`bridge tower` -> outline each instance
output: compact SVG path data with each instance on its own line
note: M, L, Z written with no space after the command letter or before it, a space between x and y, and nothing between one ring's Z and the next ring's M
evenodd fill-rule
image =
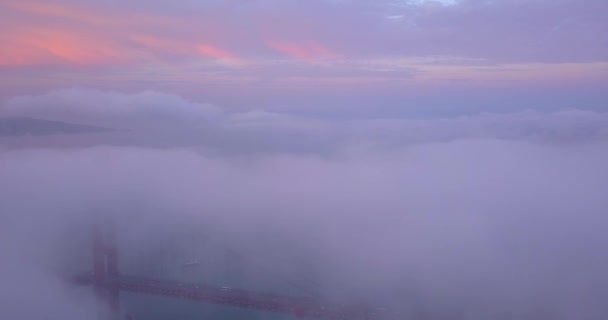
M93 262L94 284L95 293L99 307L108 306L113 318L117 318L120 313L119 296L119 289L116 283L117 278L119 274L118 267L118 252L113 229L105 229L106 232L99 227L95 227L93 237Z

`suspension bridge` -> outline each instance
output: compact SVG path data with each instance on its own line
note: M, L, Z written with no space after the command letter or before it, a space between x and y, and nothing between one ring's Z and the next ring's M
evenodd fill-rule
M364 304L352 305L334 304L314 298L283 295L201 283L193 283L143 276L122 274L119 269L119 252L114 234L98 228L94 230L92 245L93 271L73 276L70 280L74 285L85 285L92 286L98 303L107 307L116 319L120 313L120 293L125 292L157 296L213 304L293 315L298 318L341 320L391 320L396 318L388 315L384 309L370 307ZM125 319L133 319L131 315Z

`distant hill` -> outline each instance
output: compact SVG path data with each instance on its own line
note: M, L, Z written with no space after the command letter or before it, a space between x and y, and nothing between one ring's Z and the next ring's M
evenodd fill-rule
M26 135L41 136L59 134L80 134L93 133L108 132L112 130L107 128L85 125L68 123L59 121L35 119L33 118L15 118L0 118L0 137L5 136L22 136Z

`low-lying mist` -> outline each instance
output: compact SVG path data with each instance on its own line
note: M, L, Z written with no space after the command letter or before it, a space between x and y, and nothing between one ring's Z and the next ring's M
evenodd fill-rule
M213 276L235 262L238 277L222 279L231 285L281 291L281 286L264 288L264 284L284 282L287 291L297 284L296 293L348 299L366 299L407 310L424 309L428 312L447 310L468 319L514 315L518 318L599 319L606 315L608 253L605 249L608 237L605 232L608 182L608 150L605 143L567 147L492 140L474 140L421 145L388 152L351 151L328 156L263 156L232 158L211 156L192 151L102 147L67 151L25 150L2 153L0 171L0 200L2 211L2 283L2 317L15 319L61 317L75 320L88 302L70 296L55 276L60 267L86 270L89 251L86 232L95 221L111 219L117 224L125 269L137 274L137 266L169 251L170 258L155 258L160 270L176 270L189 259L200 260L200 271L187 271L190 278L222 282ZM233 261L227 252L235 252ZM166 276L183 276L169 272Z
M367 144L349 140L322 152L292 152L218 153L203 147L148 148L139 146L97 146L86 148L21 148L0 150L0 319L95 319L96 308L92 289L72 289L61 276L91 270L90 231L94 224L112 222L117 230L122 272L202 282L245 289L318 297L334 301L362 301L396 310L406 317L434 319L605 319L608 315L608 236L606 232L608 201L608 143L582 135L565 143L549 143L520 134L518 139L500 139L480 131L473 136L456 135L448 140L451 122L431 120L419 123L442 130L442 138L414 143ZM135 314L164 305L168 299L140 300L125 294L121 303ZM199 318L195 313L164 313L158 309L144 319ZM254 313L234 314L218 312L210 319L255 318ZM535 123L543 123L543 115L536 115ZM511 129L520 133L522 127L514 124ZM510 129L508 120L500 126ZM258 315L261 320L271 315Z

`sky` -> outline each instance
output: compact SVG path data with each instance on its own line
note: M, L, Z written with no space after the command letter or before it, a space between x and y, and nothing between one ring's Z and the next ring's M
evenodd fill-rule
M149 89L171 93L237 110L268 109L338 117L426 116L531 109L551 110L574 107L592 109L604 108L608 78L608 40L603 36L608 30L604 15L608 5L604 0L495 0L410 1L404 0L324 0L300 1L257 0L251 1L226 0L130 1L62 1L2 0L0 4L0 80L2 97L43 92L73 86L133 92ZM447 101L459 108L445 108ZM514 102L505 107L505 99Z
M178 0L174 1L142 0L0 0L0 263L0 319L97 319L108 307L97 302L91 288L74 288L64 277L90 270L90 229L102 222L111 222L117 234L121 273L194 281L281 294L303 295L343 303L369 303L400 315L395 319L524 320L607 320L608 218L608 35L607 0ZM293 319L267 313L123 294L120 308L139 319ZM182 264L199 261L186 271Z

